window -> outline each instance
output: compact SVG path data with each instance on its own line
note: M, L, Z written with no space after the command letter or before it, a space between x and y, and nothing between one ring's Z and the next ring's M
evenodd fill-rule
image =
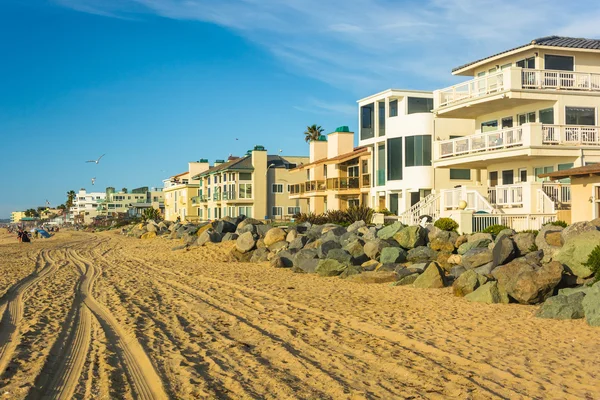
M511 185L514 183L514 179L513 170L506 170L502 171L502 184L505 185Z
M470 180L471 178L471 170L469 169L450 169L450 179L455 180Z
M535 58L533 57L525 59L516 62L516 66L518 67L525 68L534 69L535 67Z
M239 180L244 181L252 180L252 174L250 173L239 173Z
M520 168L519 171L519 182L527 182L527 169L525 168Z
M493 131L497 130L498 126L498 121L496 120L492 121L490 121L481 123L481 133L490 132L488 131Z
M207 177L207 182L209 186L211 183L211 177L209 177L211 176Z
M499 68L502 70L506 69L511 67L512 64L510 63L508 63L503 65Z
M554 167L552 166L545 166L547 167L542 167L534 168L534 173L536 181L537 182L542 182L547 181L550 179L548 178L539 178L539 174L544 174L554 172Z
M211 188L209 188L211 187L207 188L207 197L210 198L211 194Z
M489 185L490 187L494 187L498 185L498 173L497 171L493 171L489 173L489 179L490 183Z
M223 175L223 182L227 182L227 173L226 173L224 174Z
M361 107L361 135L360 133L361 140L369 139L374 137L373 125L374 115L374 104L370 104Z
M387 140L387 172L388 170L387 179L390 180L402 180L403 164L403 146L402 142L403 138L395 138Z
M558 171L561 171L570 169L574 167L574 163L566 163L564 164L558 164ZM564 183L570 183L572 179L568 178L562 178L564 179L560 179L559 182Z
M287 191L288 193L291 192L291 185L288 184L287 187Z
M433 108L433 98L422 98L408 97L407 100L408 105L407 110L407 114L420 113L430 113Z
M509 128L513 127L513 116L509 117L502 118L501 122L502 124L502 129Z
M386 117L385 112L385 102L378 102L378 119L379 123L378 136L385 136L385 121Z
M300 207L287 207L287 214L290 215L295 215L300 213Z
M359 166L357 165L353 166L348 167L348 177L358 177L359 175Z
M549 70L574 71L574 57L570 56L545 55L544 59L545 69Z
M239 216L243 215L249 218L252 218L252 207L238 207L238 214Z
M398 215L398 208L399 200L398 193L391 193L393 194L389 194L389 210L392 214L397 215Z
M369 172L368 169L368 160L363 160L362 163L362 174L367 174Z
M431 166L431 135L420 135L416 136L406 136L406 147L405 154L407 167L416 166Z
M398 101L397 99L395 100L391 100L389 103L389 116L392 117L398 116Z
M566 107L566 118L565 120L567 125L595 125L595 108L581 107Z
M246 184L240 184L239 187L239 198L242 199L251 199L252 197L252 186L251 182Z
M283 184L272 184L272 193L283 193Z
M386 145L382 144L378 146L378 155L377 160L378 158L377 175L377 186L381 186L385 185L386 169L385 146Z
M532 123L536 122L536 116L535 112L530 112L526 113L517 115L518 125L522 125L526 123Z
M545 124L554 124L554 112L553 108L547 108L549 109L544 109L539 111L539 119L540 123Z
M282 217L283 215L282 207L277 206L273 206L275 207L272 207L272 216L275 217Z
M348 207L358 207L360 204L360 200L358 199L349 199L348 202Z

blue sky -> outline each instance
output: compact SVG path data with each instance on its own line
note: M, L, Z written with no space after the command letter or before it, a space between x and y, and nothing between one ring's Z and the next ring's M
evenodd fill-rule
M65 201L65 191L86 188L161 186L162 179L185 170L188 161L204 158L215 159L243 153L257 143L274 153L301 155L309 152L302 135L307 124L319 123L329 132L342 124L357 129L356 100L391 87L430 90L450 85L462 80L449 74L452 67L551 34L584 37L600 37L600 5L591 1L577 1L577 8L564 1L536 1L438 0L420 1L376 0L219 0L18 0L0 1L0 217L7 218L11 211L43 205L47 198L53 206ZM106 152L100 165L83 163ZM90 178L97 177L96 186L91 186Z

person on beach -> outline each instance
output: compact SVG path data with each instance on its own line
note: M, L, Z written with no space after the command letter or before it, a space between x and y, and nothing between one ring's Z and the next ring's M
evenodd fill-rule
M19 242L23 243L27 243L31 242L29 237L27 233L23 228L19 228L18 234L18 238Z

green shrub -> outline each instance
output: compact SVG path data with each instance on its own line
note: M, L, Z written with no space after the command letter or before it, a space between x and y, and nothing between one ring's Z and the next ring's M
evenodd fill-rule
M597 245L592 251L589 255L587 261L583 264L586 266L594 273L594 282L600 281L600 245Z
M497 236L501 231L506 229L510 229L509 227L502 225L498 224L494 224L494 225L489 226L482 231L484 233L489 233L493 235L493 236Z
M356 206L348 208L345 212L347 216L347 222L351 224L360 220L364 221L367 224L371 223L374 212L372 208L361 205L360 206Z
M380 209L376 212L383 214L384 216L388 216L397 215L393 213L386 208L381 208L383 209Z
M144 222L148 221L149 220L153 220L156 222L162 220L162 215L159 209L156 209L152 207L145 209L142 214L142 218Z
M455 231L457 230L459 226L457 222L450 218L439 218L439 219L435 221L434 226L444 231Z
M538 235L539 231L537 230L533 230L529 229L531 230L524 230L518 233L532 233L536 236Z
M324 217L327 221L329 223L339 224L343 224L347 222L348 220L348 216L346 212L339 210L328 210L324 215Z
M545 224L544 225L544 226L548 225L559 226L565 228L569 225L564 221L562 220L558 220L556 221L552 221Z
M321 225L327 222L326 218L321 214L317 214L310 212L308 213L301 213L294 215L294 218L297 223L301 223L308 222L312 224Z

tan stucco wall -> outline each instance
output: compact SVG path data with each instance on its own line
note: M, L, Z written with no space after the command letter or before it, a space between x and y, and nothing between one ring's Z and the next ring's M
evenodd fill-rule
M600 185L600 176L591 176L593 177L573 178L571 182L571 222L588 221L594 218L594 209L595 203L589 201L594 195L594 185ZM596 201L600 199L592 199ZM595 216L600 218L600 215Z

